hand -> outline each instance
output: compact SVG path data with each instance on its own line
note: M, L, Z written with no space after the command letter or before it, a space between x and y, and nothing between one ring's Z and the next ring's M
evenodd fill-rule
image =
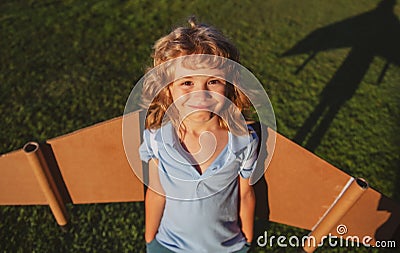
M146 232L145 235L145 242L148 243L149 243L154 240L155 236L156 235L148 235Z

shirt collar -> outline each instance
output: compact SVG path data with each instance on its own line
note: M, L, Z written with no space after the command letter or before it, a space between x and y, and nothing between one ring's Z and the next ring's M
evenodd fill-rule
M179 142L178 137L174 128L171 122L169 122L162 126L157 132L155 136L155 141L159 142L160 143L164 143L173 147L177 147L176 146ZM235 135L230 132L228 132L229 141L228 142L229 148L233 153L237 153L239 151L243 149L251 143L250 135L245 135L239 136Z

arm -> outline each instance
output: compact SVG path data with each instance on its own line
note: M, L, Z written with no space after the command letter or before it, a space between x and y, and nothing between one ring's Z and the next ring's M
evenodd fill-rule
M164 192L161 186L158 173L158 160L154 159L155 160L149 162L149 186L146 192L145 201L145 240L147 244L152 241L157 233L163 213L165 205L165 197Z
M253 187L249 183L249 179L245 179L240 176L239 177L240 200L239 215L241 220L242 226L242 231L246 239L250 244L253 239L253 232L254 220L255 206L256 202L255 195Z

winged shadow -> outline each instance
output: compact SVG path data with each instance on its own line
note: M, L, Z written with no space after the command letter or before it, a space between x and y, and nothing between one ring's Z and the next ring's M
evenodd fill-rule
M391 64L400 66L400 23L398 18L393 11L396 4L396 0L382 0L375 9L347 19L342 21L337 22L316 30L311 33L282 55L283 56L291 56L301 54L309 54L309 56L304 62L295 72L298 73L316 56L318 52L342 48L350 48L350 51L346 58L337 70L320 95L320 102L306 120L294 138L296 142L301 144L311 151L315 150L318 146L333 120L340 109L348 100L352 98L368 69L374 57L380 57L386 60L386 64L384 65L380 74L377 78L377 84L381 83L384 79L385 74ZM306 143L303 142L307 139Z

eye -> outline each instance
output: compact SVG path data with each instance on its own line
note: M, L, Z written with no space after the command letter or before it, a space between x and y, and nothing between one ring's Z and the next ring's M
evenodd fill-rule
M209 81L208 80L208 85L222 85L226 83L219 79L213 79Z
M191 81L185 81L180 84L183 86L189 86L193 85L193 82Z

